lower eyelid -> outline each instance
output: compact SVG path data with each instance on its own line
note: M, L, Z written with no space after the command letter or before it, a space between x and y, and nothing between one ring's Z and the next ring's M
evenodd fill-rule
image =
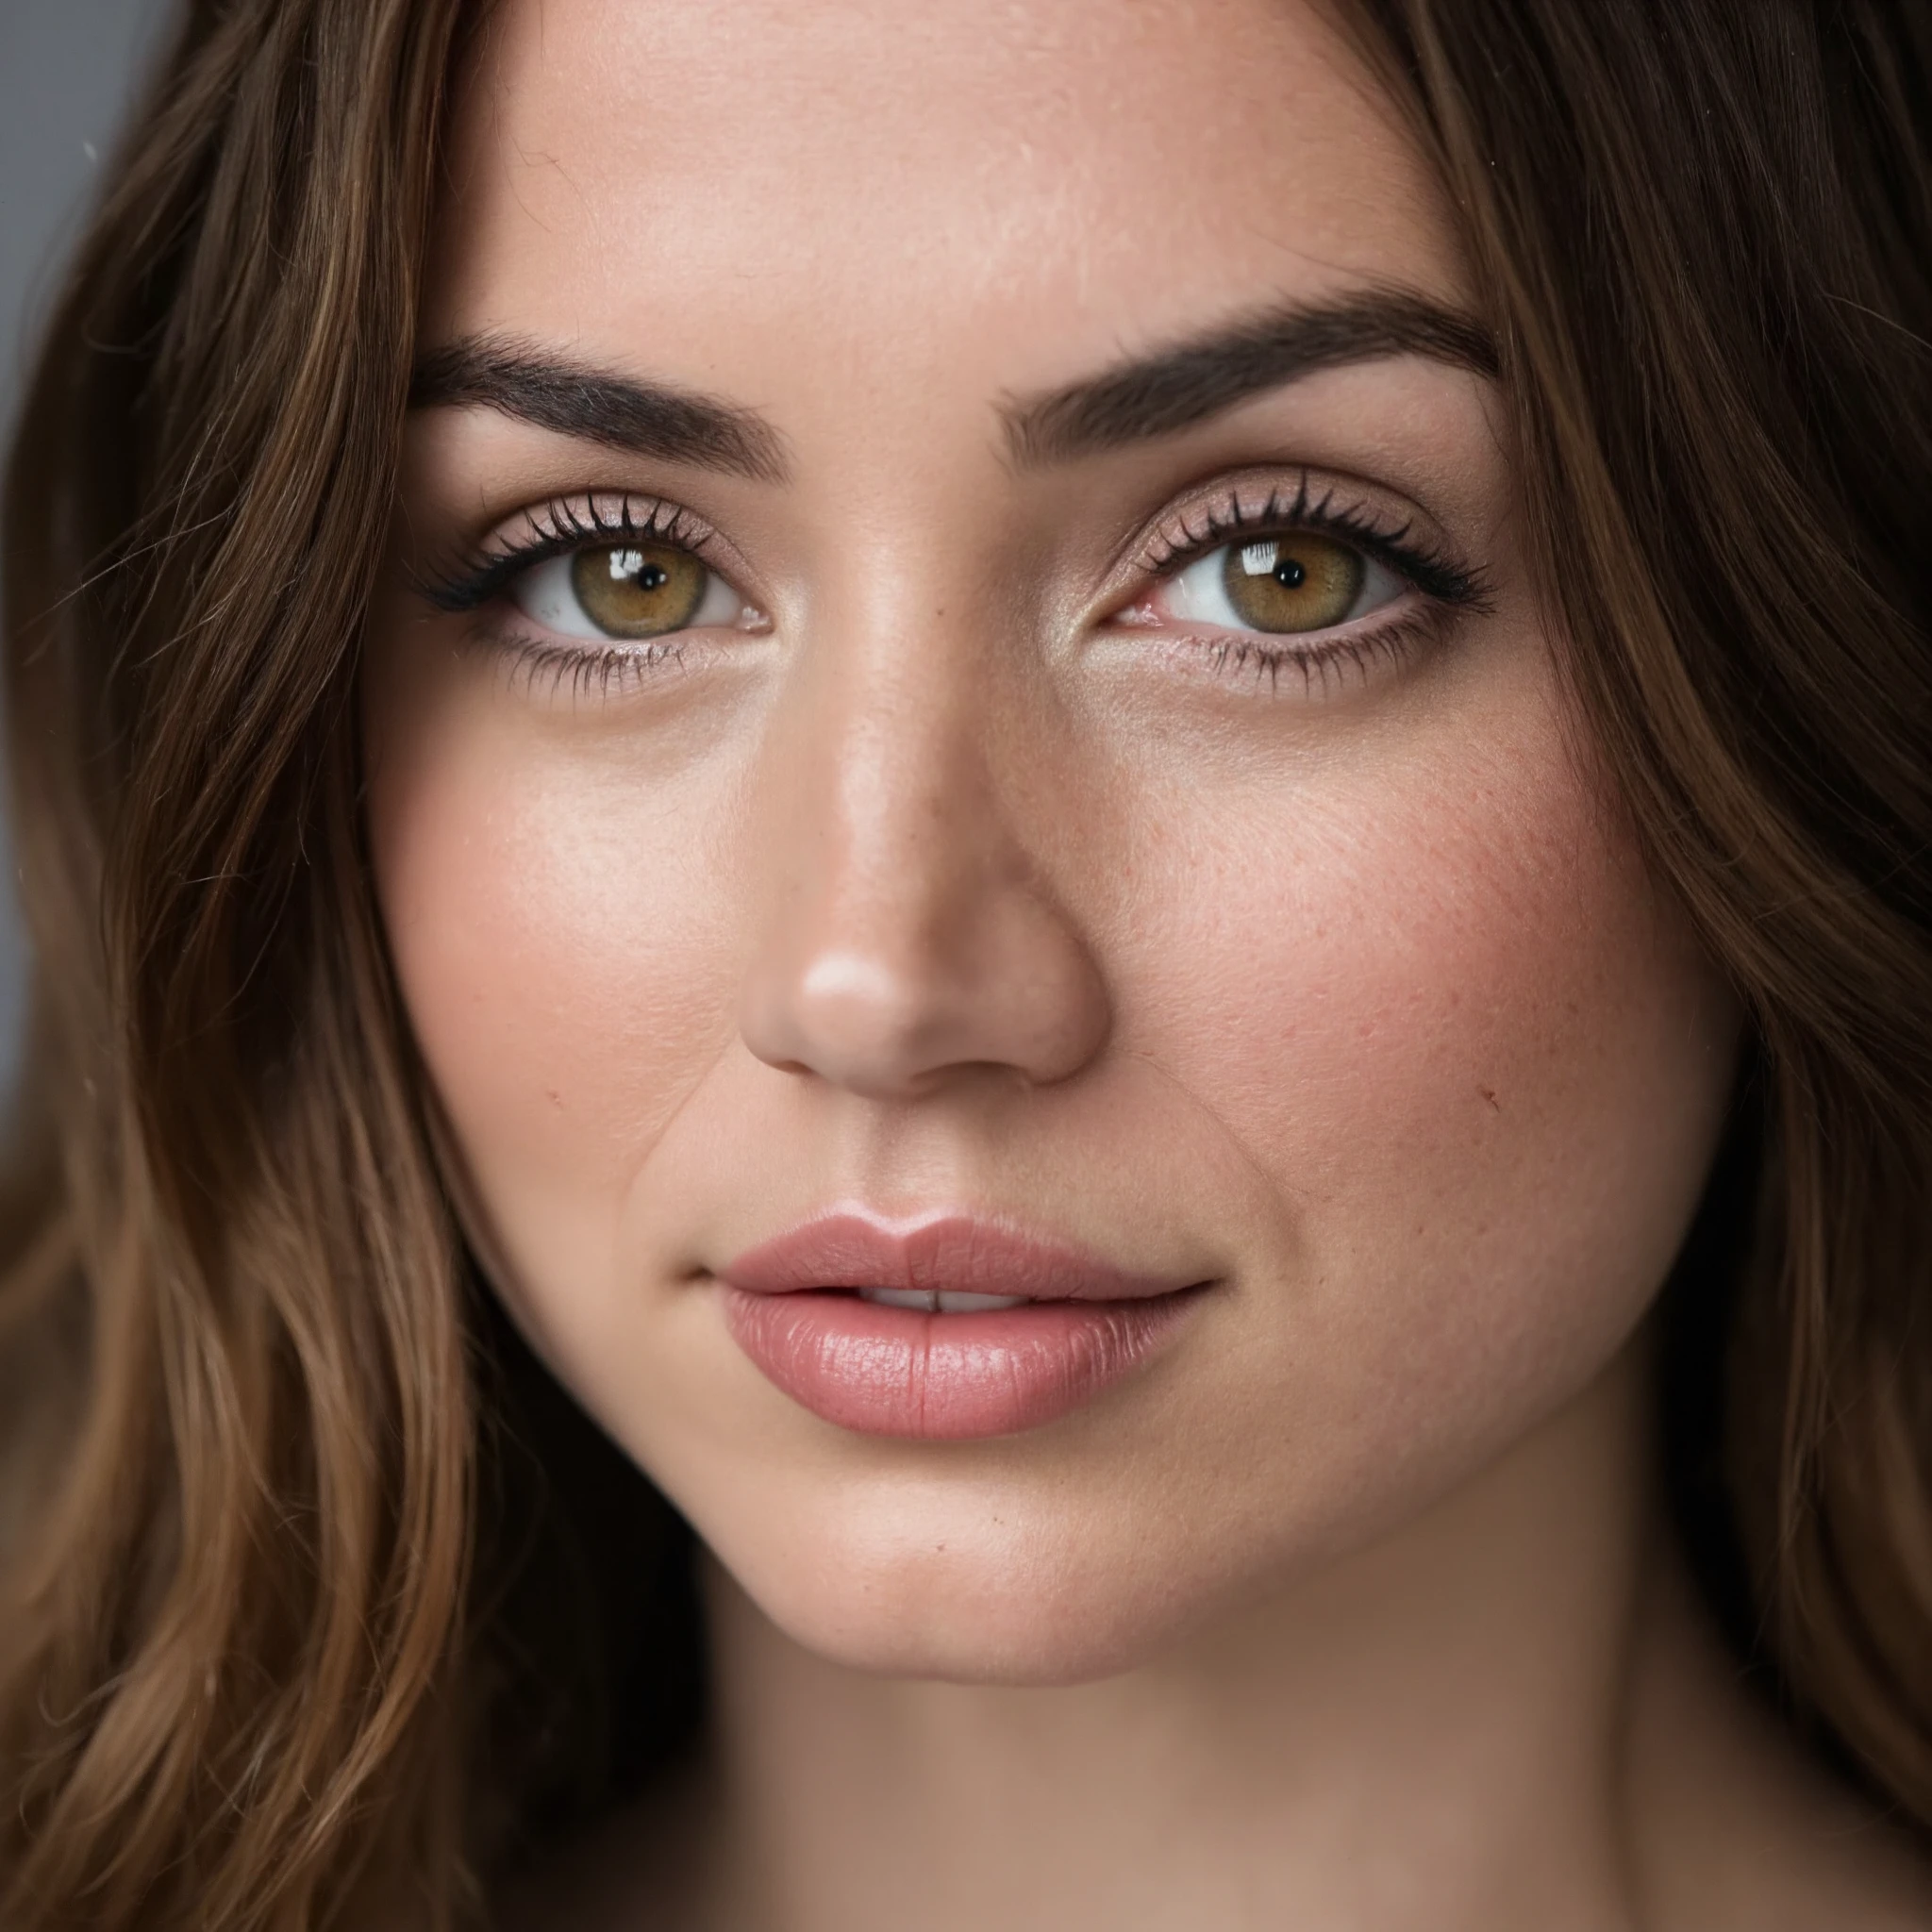
M608 697L641 686L683 662L700 641L690 632L676 632L632 641L599 639L578 639L514 628L488 620L477 630L475 642L499 663L512 686L536 694L552 697L566 691L575 697Z
M1278 691L1282 682L1299 673L1304 691L1370 682L1379 668L1393 669L1441 642L1446 613L1424 607L1411 615L1360 629L1351 628L1305 635L1322 641L1297 645L1289 635L1225 631L1194 640L1195 648L1213 658L1215 675L1231 681L1246 674Z

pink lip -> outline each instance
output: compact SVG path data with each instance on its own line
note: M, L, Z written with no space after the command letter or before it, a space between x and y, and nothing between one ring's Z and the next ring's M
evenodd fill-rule
M946 1216L894 1229L861 1213L823 1216L742 1254L721 1270L729 1331L753 1362L784 1392L827 1421L860 1433L942 1440L990 1437L1041 1425L1077 1408L1147 1358L1193 1299L1188 1282L1127 1274L1087 1251L963 1216ZM1001 1310L937 1314L865 1302L852 1291L863 1288L1027 1296L1030 1305Z

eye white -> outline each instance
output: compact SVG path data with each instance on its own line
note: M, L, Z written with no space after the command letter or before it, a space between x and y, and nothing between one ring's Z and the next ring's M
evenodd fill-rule
M1235 544L1223 545L1201 556L1168 579L1154 598L1163 615L1177 622L1202 624L1259 636L1320 635L1319 631L1303 633L1261 631L1241 617L1228 599L1224 579L1227 557L1234 550L1253 575L1273 569L1277 546L1270 538ZM1407 586L1395 573L1365 553L1359 553L1363 567L1362 582L1347 612L1327 629L1364 617L1399 597Z
M569 637L624 641L597 625L585 609L574 585L575 552L550 558L517 575L508 588L509 600L529 618L557 634ZM747 612L743 601L725 580L708 569L706 591L699 606L682 628L738 626ZM612 552L613 559L624 557L622 550Z

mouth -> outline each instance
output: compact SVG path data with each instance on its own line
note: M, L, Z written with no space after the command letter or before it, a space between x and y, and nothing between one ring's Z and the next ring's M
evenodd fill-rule
M1030 1304L1027 1296L942 1290L865 1288L855 1291L860 1299L875 1305L909 1308L928 1313L948 1314L988 1312Z
M1150 1360L1208 1283L1125 1272L1089 1251L971 1216L945 1216L900 1226L854 1211L817 1218L735 1258L720 1271L727 1327L747 1357L777 1388L822 1419L856 1433L931 1440L963 1440L1008 1434L1041 1425L1077 1409Z

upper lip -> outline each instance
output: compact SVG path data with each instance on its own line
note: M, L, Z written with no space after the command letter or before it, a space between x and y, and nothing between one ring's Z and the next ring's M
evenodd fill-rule
M823 1214L740 1254L718 1272L722 1279L739 1290L768 1294L827 1289L868 1289L938 1291L1052 1300L1110 1301L1150 1298L1191 1285L1188 1280L1128 1273L1077 1244L1027 1233L994 1221L966 1214L941 1214L908 1224L889 1222L858 1209Z

